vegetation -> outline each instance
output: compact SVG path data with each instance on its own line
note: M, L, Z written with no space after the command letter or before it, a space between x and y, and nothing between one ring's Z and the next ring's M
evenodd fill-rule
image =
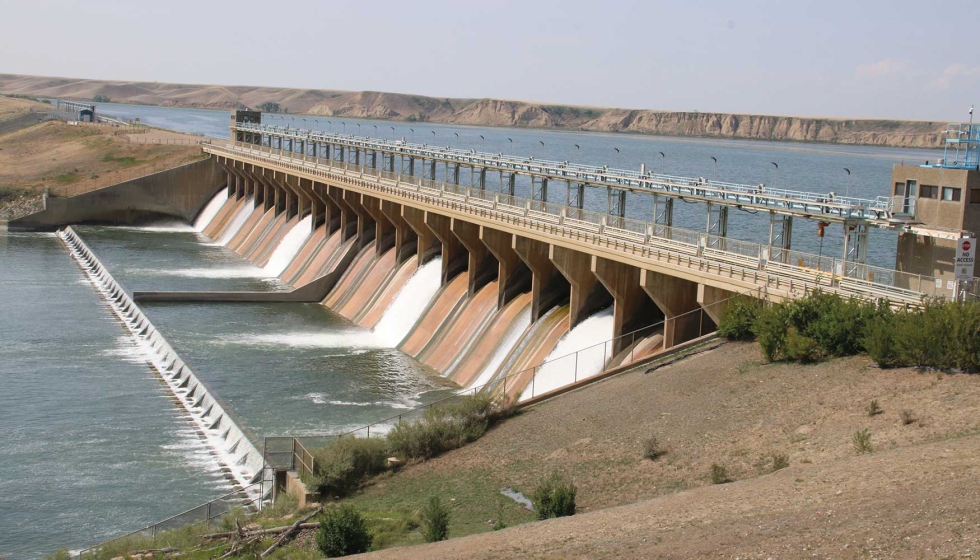
M386 468L386 446L384 440L371 438L342 437L313 452L314 460L314 473L305 481L319 491L322 496L342 497L354 490L365 477L383 472Z
M576 507L575 499L576 495L576 488L574 484L567 480L555 471L551 476L543 480L533 491L531 499L540 520L574 515Z
M853 437L853 444L857 454L865 454L872 453L873 449L871 438L871 433L867 428L856 431Z
M436 542L444 540L448 537L448 532L450 516L450 509L442 501L438 496L432 496L421 511L422 525L426 542Z
M269 102L264 102L258 106L258 109L263 112L272 113L278 113L281 111L279 103L275 102L267 101Z
M712 484L724 484L730 481L728 474L727 468L714 462L710 469L710 477Z
M837 357L866 353L882 367L933 367L944 370L980 371L980 302L928 301L922 309L893 311L885 301L876 304L826 293L816 292L798 300L765 306L740 296L733 298L718 330L719 334L733 340L757 340L764 355L770 361L786 360L807 363L818 361L830 356Z
M316 537L316 543L319 550L328 557L339 557L366 552L371 548L372 538L368 532L363 519L359 513L350 506L341 506L341 507L328 510L321 519L321 525Z
M657 438L652 436L643 441L643 457L651 460L655 460L666 453L666 451L660 444Z
M789 459L787 455L783 454L773 454L771 458L771 468L772 472L773 472L789 467Z
M396 425L384 438L366 438L342 437L313 452L314 458L313 472L304 476L304 482L325 496L343 497L355 490L365 478L384 472L387 468L387 457L392 456L415 461L428 459L446 451L458 448L481 437L492 424L510 413L511 408L502 406L491 395L477 394L462 398L453 404L427 409L420 420Z
M94 96L93 101L97 103L107 103L111 102L111 98L109 96L102 94L98 94Z
M873 417L881 414L882 410L877 399L872 399L869 403L866 409L869 417Z
M903 409L900 414L900 418L903 425L910 425L917 422L917 418L914 413L911 409Z

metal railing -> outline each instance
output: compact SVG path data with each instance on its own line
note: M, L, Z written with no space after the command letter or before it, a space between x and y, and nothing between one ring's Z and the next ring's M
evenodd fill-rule
M80 551L79 557L95 554L99 549L122 540L139 537L153 539L165 532L171 530L201 524L210 527L212 522L239 507L256 511L262 510L264 492L265 477L260 481L236 490L158 522L103 542Z
M362 186L411 200L443 206L561 236L580 239L643 257L676 263L687 268L697 268L699 273L711 273L793 293L801 293L818 286L833 291L875 299L888 299L897 304L919 305L925 297L952 298L953 290L948 288L919 291L904 286L936 286L935 277L897 273L916 277L900 283L876 280L874 274L860 283L845 281L845 270L853 270L855 262L723 237L710 236L706 233L604 214L600 212L536 201L502 193L497 193L314 156L298 154L266 146L237 142L233 144L205 146L205 152L247 156L267 160L291 170L308 173L330 179L329 174L339 174L334 180L367 179Z
M232 125L234 131L260 137L269 136L289 140L293 148L297 142L302 142L304 152L312 142L328 143L352 149L384 152L407 157L420 158L549 178L555 181L579 183L612 188L714 201L723 204L819 215L832 220L865 219L879 226L887 225L890 219L888 197L877 197L873 199L839 196L834 193L818 193L771 188L763 184L751 185L711 180L701 177L683 177L649 171L643 172L518 156L412 143L254 123L237 123Z

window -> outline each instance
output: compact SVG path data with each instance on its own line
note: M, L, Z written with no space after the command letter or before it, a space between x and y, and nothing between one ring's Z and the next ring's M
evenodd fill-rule
M899 196L900 196L904 195L905 191L905 183L897 182L895 185L894 195Z
M969 202L972 204L980 204L980 189L970 189L970 198Z
M936 199L939 193L937 186L927 185L921 185L919 192L919 198L925 198Z
M961 188L942 187L942 200L947 201L961 201Z

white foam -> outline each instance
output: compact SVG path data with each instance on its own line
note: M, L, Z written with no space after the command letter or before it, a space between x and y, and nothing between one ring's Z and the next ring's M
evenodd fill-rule
M369 331L360 331L352 330L337 332L308 332L299 331L270 334L263 334L241 335L223 338L219 341L235 344L279 346L286 346L296 348L379 348L383 346L375 336Z
M180 222L175 221L171 222L159 222L152 225L138 226L116 226L115 229L132 230L146 232L195 232L196 230L191 226Z
M289 231L282 239L272 254L268 262L264 268L265 273L269 276L279 276L286 269L312 233L312 216L306 216L292 227Z
M166 276L172 276L194 278L264 278L268 279L268 274L262 269L252 266L242 266L240 267L193 268L179 269L141 269L141 271Z
M470 387L477 388L489 383L506 358L520 341L523 334L531 322L531 310L529 306L519 314L514 320L505 335L503 340L497 347L491 359L477 377Z
M614 330L613 308L609 307L592 315L565 335L561 339L534 376L533 385L529 384L522 394L520 400L531 398L533 388L533 395L539 395L602 372L606 362L611 356L611 345L609 341L613 338Z
M223 234L217 242L218 245L226 246L236 235L243 226L254 209L251 199L246 199L230 221Z
M376 325L373 331L379 343L387 347L396 347L410 332L438 290L441 284L441 258L435 258L418 269L404 285Z
M225 203L228 199L228 194L227 189L222 188L201 211L198 215L193 224L193 230L197 232L202 232L209 226Z

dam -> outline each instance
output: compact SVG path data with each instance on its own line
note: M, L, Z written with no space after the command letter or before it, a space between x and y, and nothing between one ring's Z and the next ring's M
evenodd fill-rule
M351 137L244 121L257 115L235 114L230 137L203 147L209 158L180 173L185 189L168 195L171 178L144 178L141 189L154 193L152 210L119 206L113 213L77 220L89 224L71 229L166 338L168 346L215 392L258 450L265 436L343 433L467 389L494 390L523 403L711 335L730 295L743 294L779 300L820 289L914 305L931 296L953 297L941 273L906 273L876 262L875 236L882 233L890 243L898 231L917 226L892 200L802 197L752 184L725 184L708 178L669 176L643 169L626 174L614 169L414 144L403 140ZM852 232L847 245L830 235L823 255L786 216L806 225L810 218L833 224L826 229ZM743 208L765 225L747 235L758 242L736 238ZM675 225L695 207L703 230ZM39 230L52 226L41 216L32 217ZM84 194L70 202L84 208ZM65 201L51 200L53 213ZM32 227L28 219L11 227Z

